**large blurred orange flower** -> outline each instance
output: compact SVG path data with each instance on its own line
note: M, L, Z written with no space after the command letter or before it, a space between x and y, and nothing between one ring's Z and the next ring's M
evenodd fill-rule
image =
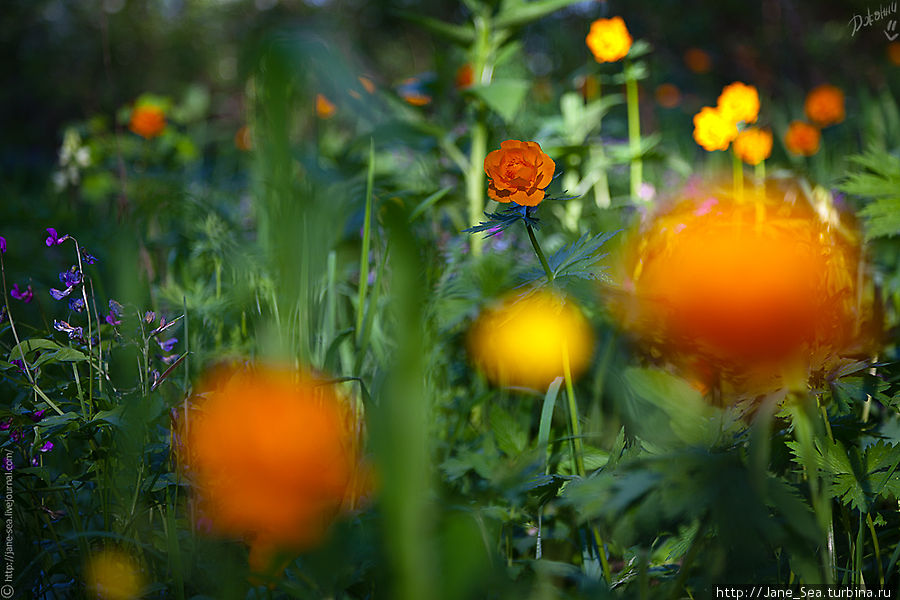
M507 296L494 306L484 310L470 330L468 337L470 354L475 364L489 379L497 384L530 387L543 391L556 377L564 376L564 361L568 360L573 377L583 372L587 366L591 355L593 339L590 326L578 307L570 300L546 291L534 291Z
M212 533L245 539L250 545L254 570L263 570L277 551L298 552L319 542L340 510L355 499L365 481L365 470L361 468L358 422L332 387L294 370L262 366L240 370L224 369L208 377L190 415L176 426L184 443L179 450L182 465L195 491L194 498L200 517Z
M866 338L861 318L868 313L861 305L860 245L858 232L838 217L827 222L820 219L815 206L771 186L766 193L760 190L755 202L742 202L732 196L729 185L720 190L694 189L654 215L626 246L621 264L624 293L612 305L624 327L635 335L653 355L665 357L698 383L734 392L763 392L784 384L786 376L823 369L842 356L857 352L875 337Z
M693 117L694 129L693 137L698 144L708 151L727 150L732 140L736 138L738 131L735 122L723 115L719 108L705 107Z
M134 133L146 139L150 139L161 135L166 126L165 112L161 107L150 103L144 103L136 105L132 111L129 125L129 129Z
M718 99L718 107L724 117L734 122L754 123L757 119L760 107L760 102L757 89L753 86L746 85L740 82L736 82L724 87Z
M806 97L804 108L807 117L814 123L820 127L824 127L842 122L845 118L844 94L840 88L826 83L811 90Z
M614 62L623 58L627 55L633 40L621 17L614 17L610 19L600 19L593 22L586 38L586 42L597 62Z
M130 555L118 550L106 549L93 554L88 560L85 570L86 586L90 597L102 600L134 600L140 597L144 584L139 565Z
M821 136L819 129L813 125L800 121L792 121L785 134L784 139L785 146L791 153L803 156L810 156L815 154L819 148Z
M773 137L770 130L752 127L744 130L740 132L734 142L734 151L742 162L752 165L756 165L769 157L771 153L773 142Z
M508 140L501 143L501 148L490 152L485 158L484 169L489 179L488 195L497 202L506 203L512 202L524 206L537 206L545 197L545 188L551 183L555 169L555 162L542 150L537 142L524 142L516 140Z

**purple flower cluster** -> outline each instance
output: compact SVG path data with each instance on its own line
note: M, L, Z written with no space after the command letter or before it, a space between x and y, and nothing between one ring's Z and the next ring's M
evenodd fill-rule
M24 290L20 290L18 284L13 284L12 288L10 291L10 296L14 298L22 301L26 303L30 303L33 297L33 292L31 284Z

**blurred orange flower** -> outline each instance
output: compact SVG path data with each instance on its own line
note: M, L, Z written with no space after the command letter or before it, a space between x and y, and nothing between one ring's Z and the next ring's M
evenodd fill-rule
M458 89L465 89L473 85L474 77L473 69L470 63L464 63L457 71L455 77L455 84Z
M252 139L248 125L244 125L235 133L234 142L235 146L238 150L245 151L249 151L252 147Z
M663 83L656 87L655 92L655 97L658 104L665 108L674 108L681 102L681 94L679 89L674 84L668 83Z
M480 370L495 384L529 387L543 391L556 378L564 375L564 361L568 358L571 373L574 378L584 371L591 357L593 341L590 325L575 304L570 300L546 291L534 291L507 296L494 306L483 311L468 333L468 344L471 357Z
M887 49L887 54L890 61L896 66L900 66L900 42L895 41L888 44Z
M802 121L792 121L784 137L784 142L787 149L792 153L803 156L810 156L816 153L819 148L821 135L819 129L814 126Z
M704 107L693 117L694 129L693 136L696 142L707 151L726 150L739 133L734 121L724 116L719 108Z
M484 169L489 179L488 195L497 202L506 203L513 202L522 206L537 206L545 197L545 188L551 183L555 169L555 162L542 150L537 142L524 142L516 140L508 140L501 143L501 148L488 154L484 162Z
M760 102L757 89L753 86L746 85L740 82L736 82L724 87L718 99L718 106L722 115L735 123L743 122L748 124L757 121L760 106Z
M136 105L131 114L129 129L134 133L146 139L149 139L160 136L166 127L166 119L164 110L158 105L147 103Z
M614 17L610 19L600 19L593 22L586 38L586 42L597 62L614 62L626 57L633 41L621 17Z
M367 92L371 94L375 92L376 87L373 81L367 77L363 76L359 76L358 80L365 90Z
M734 151L742 162L752 165L756 165L768 158L771 154L773 142L773 137L771 131L754 127L746 129L740 132L734 142Z
M689 48L684 54L684 61L687 67L693 72L699 74L704 74L709 72L712 67L712 61L710 55L701 49L697 48Z
M833 85L823 84L810 91L805 100L804 109L807 116L811 121L820 127L824 127L842 122L845 118L844 94L841 89Z
M183 442L178 451L182 466L194 490L194 498L203 522L207 523L211 533L242 538L252 546L253 568L261 572L278 551L300 552L322 540L330 523L346 505L356 500L369 480L361 463L359 422L330 385L324 385L306 374L287 369L260 366L241 370L220 369L206 379L188 417L180 419L175 428Z
M320 93L316 95L315 104L315 108L317 116L322 119L329 119L334 116L337 107L326 97Z
M733 197L728 184L720 190L695 189L658 212L626 244L621 275L626 293L612 304L623 326L643 342L654 355L662 355L692 378L713 386L717 381L732 391L754 392L777 387L785 375L824 368L842 356L856 352L868 342L860 318L872 312L860 307L860 234L836 215L834 223L821 220L811 202L788 200L785 191L771 186L756 198L765 208L761 214L754 202L743 202Z

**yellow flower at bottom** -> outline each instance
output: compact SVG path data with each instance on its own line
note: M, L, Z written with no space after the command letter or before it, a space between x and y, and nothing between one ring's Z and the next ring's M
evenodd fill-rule
M705 107L693 117L694 129L693 137L698 144L708 151L727 150L732 140L736 138L738 131L735 122L723 115L718 108Z
M610 19L599 19L593 22L586 38L586 42L597 62L614 62L623 58L628 54L633 40L622 18L617 16Z
M134 559L123 552L112 550L105 550L91 556L85 570L87 588L89 597L105 600L132 600L140 597L143 584L139 567Z
M756 165L769 157L771 153L773 141L772 133L768 130L756 128L750 128L740 132L734 142L734 151L742 162L752 165Z
M507 296L496 305L483 311L469 332L468 341L470 355L477 366L490 380L497 384L528 387L543 390L556 378L564 375L564 362L567 357L572 377L584 372L591 355L593 342L590 325L577 306L570 300L542 290Z

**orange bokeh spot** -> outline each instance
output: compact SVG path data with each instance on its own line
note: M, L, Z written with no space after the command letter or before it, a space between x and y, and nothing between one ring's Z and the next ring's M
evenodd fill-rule
M698 74L704 74L710 72L712 68L712 61L710 55L706 52L698 48L689 48L684 54L684 61L689 70Z
M330 119L336 112L336 106L327 97L322 94L317 94L315 101L315 108L317 116L322 119Z
M263 564L262 556L275 555L275 550L300 551L318 543L338 513L359 498L370 479L361 463L358 420L330 385L324 385L308 375L288 369L261 366L241 370L219 369L203 383L199 397L187 411L180 413L174 431L180 461L193 489L200 520L214 534L245 539L254 549L254 569Z
M804 109L807 116L811 121L820 127L824 127L842 122L845 118L845 104L843 91L837 87L826 83L813 89L808 93L804 105Z
M673 108L678 106L681 100L681 94L679 89L674 84L668 83L663 83L656 87L655 92L655 97L658 104L665 108Z
M157 137L165 130L166 124L165 112L162 108L153 104L140 104L133 109L130 120L129 129L134 133L146 139Z
M890 61L896 66L900 66L900 42L895 41L888 44L886 52Z
M801 367L820 369L830 360L858 345L861 338L860 307L858 303L859 236L855 230L821 221L814 206L802 200L787 201L783 190L746 194L743 203L732 198L729 187L722 190L696 190L657 213L638 234L633 235L623 255L621 276L627 293L612 303L623 325L655 353L659 353L686 372L690 379L711 385L716 380L723 381L734 390L750 391L774 384L786 373Z
M821 135L818 128L805 122L799 121L793 121L790 124L784 136L785 147L793 154L804 156L810 156L815 154L819 150Z

